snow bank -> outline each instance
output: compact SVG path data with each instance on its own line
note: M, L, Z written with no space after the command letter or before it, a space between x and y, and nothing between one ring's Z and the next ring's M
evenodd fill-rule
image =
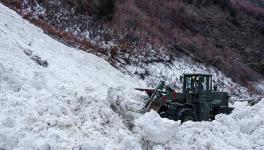
M109 88L107 97L108 101L112 104L112 106L120 110L117 111L128 112L126 111L141 112L149 98L145 93L140 91L136 91L135 89L129 89L125 87L120 87L116 88Z
M176 122L171 120L165 119L160 118L158 113L154 112L156 111L153 111L146 113L143 117L139 117L139 118L135 120L135 126L134 131L143 137L144 137L144 140L151 141L155 143L165 143L169 141L173 136L174 135L178 133L179 131L178 132L180 122Z
M264 120L263 116L264 110L264 98L259 103L252 107L248 106L242 106L235 109L231 115L225 115L221 114L217 116L215 121L209 122L186 122L179 126L179 123L160 118L157 113L153 112L146 113L145 115L138 118L135 122L135 133L141 136L141 138L149 141L149 147L153 148L157 146L162 149L189 149L187 150L196 149L211 149L216 150L229 149L227 150L244 149L246 150L251 149L255 149L260 150L264 149Z
M19 15L0 4L0 107L0 149L89 149L142 149L137 137L123 124L123 119L110 108L111 103L107 100L107 95L110 88L126 87L129 88L142 86L119 72L111 66L105 61L93 55L68 47L44 34L42 30L23 20ZM47 62L44 66L42 62Z
M159 150L166 149L259 149L264 149L264 122L263 118L264 108L264 100L252 107L239 104L231 115L219 115L214 122L187 122L182 125L177 122L160 118L156 112L150 112L143 115L136 113L144 106L145 98L141 92L134 92L134 87L145 87L147 86L122 74L112 67L105 61L93 55L65 46L46 35L38 28L25 21L14 12L0 4L0 121L0 149L10 150L15 149L38 149L42 150L59 149L115 150L134 149L132 150L149 149ZM152 64L155 66L146 66L153 75L145 80L150 83L165 75L173 80L178 72L177 67L182 63L175 63L175 68L168 69L160 64ZM130 127L124 122L130 117Z

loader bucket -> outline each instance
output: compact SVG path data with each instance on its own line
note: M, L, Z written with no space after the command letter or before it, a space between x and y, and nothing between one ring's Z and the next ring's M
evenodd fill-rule
M154 89L147 89L135 88L136 90L141 91L145 91L150 98L151 96L154 91Z

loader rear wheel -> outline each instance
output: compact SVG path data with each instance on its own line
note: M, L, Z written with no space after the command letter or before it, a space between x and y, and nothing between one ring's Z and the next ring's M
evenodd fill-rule
M231 107L228 107L224 106L222 107L218 107L214 108L213 112L213 116L212 120L214 120L216 115L221 114L225 114L229 115L233 110L235 108Z
M189 108L184 108L180 110L179 111L177 115L177 120L181 120L181 123L188 121L196 121L196 118L193 110Z

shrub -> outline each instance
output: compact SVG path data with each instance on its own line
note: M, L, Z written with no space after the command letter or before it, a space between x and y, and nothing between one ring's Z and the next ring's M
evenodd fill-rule
M248 13L251 15L253 15L257 17L261 16L264 17L264 9L260 7L258 7L244 0L230 0L231 5L233 9L235 9L247 12Z
M80 14L87 15L87 14L93 16L94 16L98 19L108 20L111 19L114 12L115 4L115 0L67 0L65 1L71 5L74 5L76 11L75 12Z
M154 0L117 0L116 11L114 15L112 24L116 26L116 30L121 32L127 36L122 37L127 39L123 41L129 41L133 42L136 36L138 47L144 47L145 43L151 43L152 39L156 39L154 43L160 43L160 45L173 45L173 47L205 63L215 66L237 81L246 85L245 80L257 80L259 76L257 74L241 63L233 59L240 57L234 51L215 44L210 40L207 39L206 35L199 33L194 25L201 23L207 23L202 16L198 16L193 12L195 5L203 5L209 1L203 0L196 0L191 1L187 0L170 0L166 1ZM226 11L228 11L231 18L231 22L236 26L240 25L237 19L239 11L229 0L214 0L212 3L216 4ZM216 21L222 21L212 18ZM145 49L141 49L142 52ZM167 51L163 52L167 54ZM173 53L168 55L174 55Z

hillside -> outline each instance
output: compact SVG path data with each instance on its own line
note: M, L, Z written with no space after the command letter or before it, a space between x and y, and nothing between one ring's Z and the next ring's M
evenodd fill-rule
M186 56L191 57L194 61L218 68L234 81L248 88L252 93L260 93L264 92L255 85L263 80L264 40L263 32L264 30L264 12L261 0L248 2L243 0L177 0L164 2L156 0L152 1L124 0L101 0L97 1L91 0L83 0L73 1L69 0L49 1L13 1L1 1L17 11L23 16L41 27L57 39L75 47L81 48L103 58L121 70L127 72L126 67L131 65L139 67L146 66L154 62L159 62L167 65L173 67L173 61ZM57 31L51 31L47 25L43 25L43 21L48 24ZM88 50L92 47L93 51ZM77 39L81 37L81 41Z
M262 0L246 0L251 3L252 3L257 6L262 7L264 7L264 1Z
M219 70L192 63L186 59L178 60L170 71L162 70L164 64L154 63L147 67L154 74L140 81L135 75L125 75L113 67L103 59L79 49L72 48L56 40L44 33L44 31L25 20L15 12L0 3L0 124L0 149L10 150L31 149L47 150L52 149L70 149L99 150L106 149L113 150L170 149L215 149L253 149L260 150L264 148L263 141L264 118L261 116L264 112L264 99L254 106L248 106L242 102L237 102L233 105L235 109L231 115L219 115L213 122L187 122L181 125L177 122L159 117L157 113L152 111L145 114L136 113L144 106L144 95L135 91L134 87L144 87L151 84L147 83L164 75L173 78L177 74L184 72L191 72L195 70L200 72L211 71L214 75L215 79L223 82L226 86L225 90L236 95L250 97L245 89L222 74ZM124 112L120 114L113 109L112 105L119 105ZM134 71L140 73L144 72L135 66L130 66L127 70ZM129 125L125 122L130 119Z

